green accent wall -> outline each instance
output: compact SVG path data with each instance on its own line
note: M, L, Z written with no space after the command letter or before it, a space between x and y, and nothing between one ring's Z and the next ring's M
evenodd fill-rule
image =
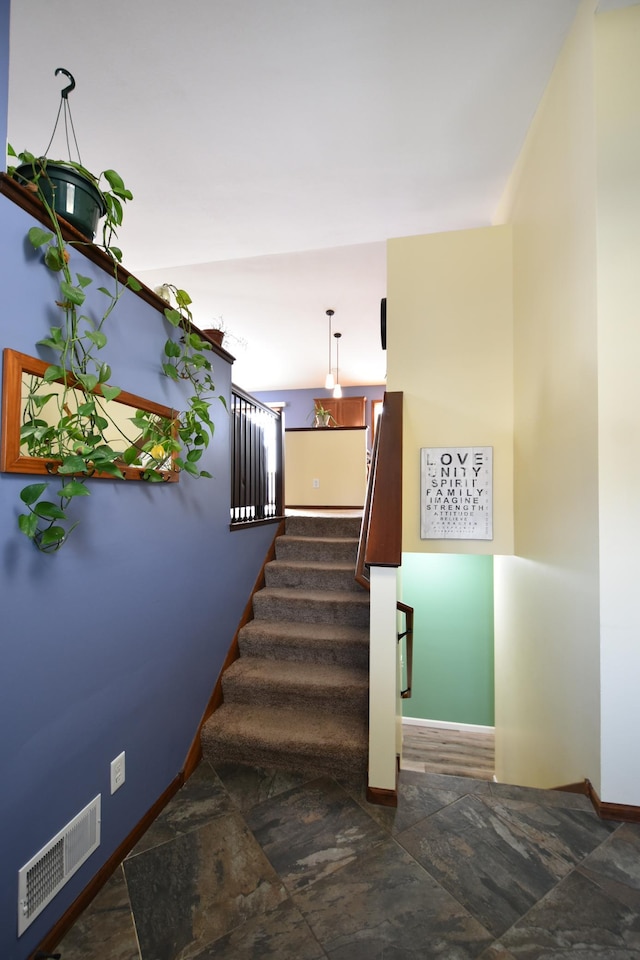
M493 608L493 557L477 555L447 555L404 553L402 569L402 592L404 601L414 607L413 683L412 698L403 701L403 715L407 717L494 726L494 631Z

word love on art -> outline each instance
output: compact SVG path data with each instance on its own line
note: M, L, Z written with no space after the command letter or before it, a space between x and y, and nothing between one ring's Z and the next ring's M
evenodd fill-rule
M452 539L493 540L492 485L493 447L444 447L444 448L421 448L421 539Z

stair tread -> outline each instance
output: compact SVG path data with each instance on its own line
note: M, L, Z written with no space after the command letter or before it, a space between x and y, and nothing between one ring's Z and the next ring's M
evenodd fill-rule
M312 571L340 571L347 574L351 573L355 575L355 569L353 563L341 561L305 559L277 559L269 562L267 566L273 569L284 568L292 568L297 570Z
M368 689L369 683L368 669L338 665L276 660L267 660L259 657L241 656L224 672L224 679L243 677L243 680L254 683L279 683L288 685L340 690L354 687Z
M366 747L368 731L367 720L333 714L331 715L295 708L228 704L224 703L207 721L202 730L203 740L212 742L221 737L233 737L246 742L258 749L263 745L277 745L278 752L296 751L303 747L305 753L318 751L339 752L359 751Z
M361 587L359 591L333 590L316 590L305 587L266 587L256 593L254 597L267 598L277 598L299 602L316 602L321 601L351 604L356 604L369 607L369 593Z
M328 545L333 544L343 545L346 543L356 545L360 542L358 537L336 537L310 536L291 534L284 534L277 538L279 542L291 542L308 544L310 542L316 542Z
M312 641L331 641L346 642L369 646L369 628L345 624L325 623L319 623L289 620L265 620L257 618L250 621L241 628L240 635L256 633L276 638L298 639Z

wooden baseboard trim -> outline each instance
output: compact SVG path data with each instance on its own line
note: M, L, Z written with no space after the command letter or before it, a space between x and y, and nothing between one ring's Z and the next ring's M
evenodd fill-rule
M601 819L635 823L640 823L640 806L634 805L620 804L601 801L590 780L585 781L587 794Z
M556 791L566 792L588 796L589 796L589 791L587 785L587 781L580 781L580 782L563 785L553 788Z
M397 807L398 803L398 794L397 790L371 787L367 786L366 793L366 798L369 803L390 807Z
M396 808L398 804L398 782L400 774L400 763L401 759L399 755L396 756L396 789L377 788L367 785L366 792L366 798L368 802L373 804Z
M29 960L36 960L38 954L50 954L71 928L88 906L167 804L183 785L187 778L183 770L172 782L94 876L61 918L57 922L31 956Z

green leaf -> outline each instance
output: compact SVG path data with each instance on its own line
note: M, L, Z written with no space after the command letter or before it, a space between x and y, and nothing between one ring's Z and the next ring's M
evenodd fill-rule
M175 292L176 301L180 307L186 307L193 302L190 296L185 290L178 288Z
M50 246L46 251L44 257L45 263L52 271L57 272L63 268L64 260L59 249L54 246Z
M106 444L99 445L93 451L93 458L97 467L99 463L102 469L102 463L113 461L118 455L111 447Z
M39 543L43 546L48 546L63 542L66 535L64 528L57 526L52 526L43 532Z
M102 172L105 178L114 192L128 200L133 198L131 192L127 190L121 177L114 169L109 169Z
M131 446L124 451L122 458L126 465L131 465L139 461L140 452L135 446Z
M165 374L172 379L176 381L179 381L179 376L175 366L171 364L167 363L163 363L162 368Z
M203 348L203 342L197 334L193 333L189 333L186 338L188 344L194 349L199 350ZM196 361L195 357L191 360ZM204 357L201 359L204 360Z
M111 299L114 300L116 299L113 293L110 291L105 287L99 287L97 292L100 292L107 296Z
M153 469L147 469L143 474L143 479L149 482L162 482L164 478L163 474Z
M85 484L77 480L73 479L63 486L58 493L58 496L70 499L77 496L89 496L90 492L85 485Z
M69 474L85 472L87 469L87 465L85 461L82 457L75 455L71 455L66 457L65 457L58 469L58 474Z
M105 346L107 342L107 338L105 334L101 331L95 330L97 331L89 331L84 336L92 342L100 349Z
M21 490L19 495L21 500L27 505L33 504L42 494L49 484L45 483L38 483L36 484L31 484L25 487Z
M29 538L33 539L38 529L38 519L36 515L32 513L27 514L21 514L18 518L18 524L20 531L24 533Z
M181 349L179 344L172 340L167 340L164 347L164 351L166 356L175 358L180 357L181 353Z
M91 400L78 406L77 412L79 416L86 417L90 416L94 414L96 408L95 401Z
M34 513L41 518L52 520L57 519L67 519L65 514L57 505L47 501L42 501L34 506Z
M197 477L199 473L198 468L191 462L187 460L184 463L183 469L189 474Z
M123 220L123 210L122 205L117 197L117 196L112 195L107 198L109 218L117 225L121 225Z
M76 276L79 287L83 288L87 286L93 282L92 279L81 275L82 274L76 274Z
M136 292L142 291L142 285L135 277L129 276L127 280L126 285L131 289Z
M98 378L92 374L83 374L79 373L77 376L78 381L80 382L87 392L91 392L96 386L98 382Z
M109 474L120 479L124 479L124 475L120 469L113 463L100 461L102 462L96 463L96 467L98 468L100 472Z
M164 309L164 313L165 317L171 325L177 328L180 324L182 319L181 315L177 310L168 307Z
M32 227L28 232L28 238L33 247L36 249L53 239L53 233L44 230L38 227Z
M100 366L99 372L98 379L100 383L106 382L111 376L111 368L108 364L104 363Z
M201 471L200 473L200 477L206 478L213 479L213 475L207 471Z
M82 289L74 286L65 281L61 281L60 287L64 300L78 306L84 302L86 296Z
M50 365L45 371L43 375L43 379L47 382L52 382L58 380L63 379L65 374L65 370L60 366L54 365Z
M110 386L103 383L101 386L101 391L104 398L109 401L115 399L121 392L121 388L114 386Z
M187 461L193 463L197 462L202 456L203 451L200 449L194 449L189 451L187 455Z
M53 350L61 353L64 347L64 342L56 341L50 338L45 338L37 341L37 345L41 345L46 346Z
M109 246L108 250L114 259L121 263L123 255L120 248L113 246Z

